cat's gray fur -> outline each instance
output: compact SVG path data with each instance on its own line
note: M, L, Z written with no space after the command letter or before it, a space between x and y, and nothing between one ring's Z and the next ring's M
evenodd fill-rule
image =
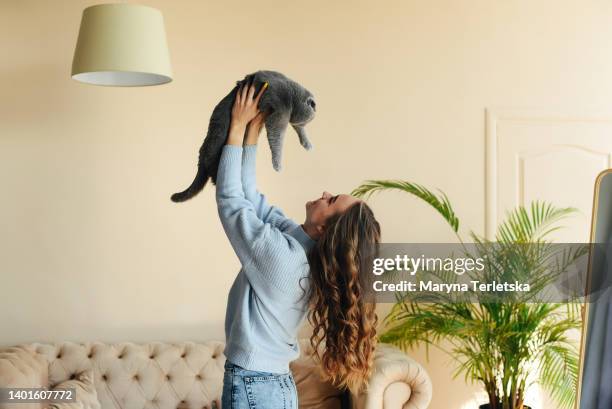
M308 151L312 146L308 139L304 126L315 117L315 103L313 94L296 82L291 80L281 73L273 71L257 71L240 80L228 95L220 101L213 111L210 120L207 135L199 151L199 157L197 174L191 185L185 191L173 194L171 198L173 202L182 202L191 198L200 192L210 178L215 185L221 151L228 136L231 118L231 112L237 92L244 82L251 82L256 86L255 95L257 95L264 83L268 81L269 87L263 94L259 102L259 109L267 114L265 125L268 140L272 155L273 168L279 172L281 168L282 146L285 132L290 123L298 135L301 145Z

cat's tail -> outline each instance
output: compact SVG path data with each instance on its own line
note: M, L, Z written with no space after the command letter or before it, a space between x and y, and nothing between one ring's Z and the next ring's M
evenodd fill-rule
M196 175L193 181L189 187L185 190L181 192L175 193L171 196L171 200L176 203L183 202L190 199L199 193L203 189L207 182L209 178L208 172L206 170L203 164L200 164Z

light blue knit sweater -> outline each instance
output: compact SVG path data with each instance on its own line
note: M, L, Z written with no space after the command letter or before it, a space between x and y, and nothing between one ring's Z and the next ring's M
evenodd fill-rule
M242 266L229 292L225 320L226 345L224 353L231 362L247 369L279 373L289 372L289 362L300 356L297 334L307 312L307 296L309 267L306 253L315 243L296 222L286 217L278 207L268 205L265 196L258 192L255 181L256 145L224 145L217 173L216 192L218 211L223 227Z

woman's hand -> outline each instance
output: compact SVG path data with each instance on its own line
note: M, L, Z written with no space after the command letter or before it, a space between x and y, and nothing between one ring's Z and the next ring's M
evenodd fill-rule
M244 145L256 145L258 141L259 136L267 115L263 112L259 112L249 123L247 128L247 132L244 141Z
M246 128L250 121L256 117L259 112L258 105L260 99L264 92L268 86L267 82L264 84L256 97L254 97L255 89L254 85L246 82L241 85L241 86L237 93L231 114L231 124L227 144L236 145L242 145L244 135Z

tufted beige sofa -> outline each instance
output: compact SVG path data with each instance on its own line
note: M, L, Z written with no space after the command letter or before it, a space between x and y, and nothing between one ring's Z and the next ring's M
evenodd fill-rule
M71 378L82 371L93 368L94 374L94 384L102 409L208 409L219 408L222 387L223 367L225 360L223 353L224 343L217 341L198 342L105 343L97 342L30 343L0 349L0 387L50 387ZM302 356L291 364L291 369L297 384L301 408L338 408L349 405L354 409L425 409L429 404L432 392L431 381L423 368L401 351L391 346L379 345L375 357L375 368L366 393L346 399L347 395L322 380L312 357L313 351L307 340L301 340ZM41 405L18 404L0 404L0 409L39 409Z

